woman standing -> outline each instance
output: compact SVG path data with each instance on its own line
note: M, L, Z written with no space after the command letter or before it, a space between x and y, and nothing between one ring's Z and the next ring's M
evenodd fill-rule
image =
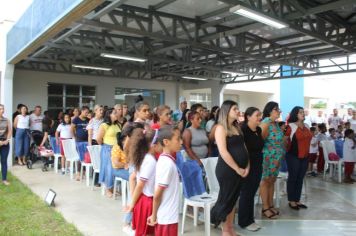
M211 222L217 226L222 222L224 222L222 228L222 236L234 236L236 235L233 224L236 203L240 193L242 181L241 180L247 176L249 172L249 168L248 153L245 146L242 134L237 123L238 115L239 111L236 102L228 100L222 104L220 111L219 118L215 133L217 145L220 153L216 169L216 176L218 180L220 188L217 201L211 212Z
M273 207L274 184L279 173L280 161L283 156L285 152L284 135L277 122L276 122L280 115L281 111L277 102L268 102L265 107L263 111L263 120L261 126L262 132L262 136L265 140L263 151L263 163L262 180L260 186L260 192L263 206L262 211L263 216L271 219L275 219L279 215L279 211Z
M103 114L104 110L102 105L95 105L94 110L95 115L89 122L86 128L88 131L88 146L94 145L98 145L97 139L97 135L99 130L100 125L103 123Z
M249 155L250 170L248 176L242 180L242 185L240 195L239 205L238 212L238 224L243 228L245 228L250 231L258 231L261 227L255 223L254 216L254 198L259 185L261 180L262 172L262 165L263 155L262 150L264 145L264 141L262 137L262 131L260 127L261 113L258 108L252 107L248 107L244 114L244 122L241 127L244 137L245 144L247 148Z
M10 120L9 120L3 116L4 114L4 105L0 104L0 148L1 164L2 180L3 184L7 186L11 184L7 181L7 162L9 151L9 143L12 137L12 130Z
M117 133L121 132L120 126L117 121L117 114L115 109L111 108L112 109L107 110L104 117L104 122L100 125L98 134L97 139L98 144L102 144L101 153L101 161L99 177L99 181L101 184L105 184L106 194L108 197L112 197L113 193L112 190L114 182L113 171L111 160L111 152L113 145L117 144Z
M308 166L308 159L310 144L311 140L313 136L308 127L304 123L305 116L304 113L304 108L297 106L291 110L286 132L286 136L288 139L288 150L286 156L287 165L288 169L287 192L288 195L289 207L295 210L304 209L308 207L300 202L300 199L302 190L303 182Z
M208 146L209 140L207 135L205 129L200 128L201 126L202 119L199 113L197 112L193 112L189 114L189 120L191 124L190 128L185 129L183 133L183 145L187 153L190 158L197 161L200 166L203 163L199 160L208 157Z
M14 127L16 128L15 143L15 151L16 155L18 158L18 164L21 165L25 165L26 163L26 156L30 155L29 154L30 140L29 126L30 128L30 118L28 114L28 110L27 106L23 105L20 110L20 114L16 116L14 123Z
M118 119L118 124L119 124L121 129L122 129L127 121L123 114L123 106L120 104L116 104L114 107L114 108L116 111Z

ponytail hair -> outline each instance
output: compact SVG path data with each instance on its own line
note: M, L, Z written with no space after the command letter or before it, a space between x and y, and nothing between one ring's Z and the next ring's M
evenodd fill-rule
M148 152L150 148L152 141L154 138L156 133L155 130L149 129L135 128L132 132L130 139L129 152L128 151L129 156L129 159L134 166L137 171L139 171L145 156Z

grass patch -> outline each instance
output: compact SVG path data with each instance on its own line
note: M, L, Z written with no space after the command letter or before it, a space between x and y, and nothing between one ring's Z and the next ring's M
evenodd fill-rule
M10 186L5 186L0 181L0 235L31 235L35 236L44 235L57 235L76 236L82 235L75 227L75 226L66 222L62 215L46 205L42 199L41 199L15 177L8 172L8 179L11 184Z

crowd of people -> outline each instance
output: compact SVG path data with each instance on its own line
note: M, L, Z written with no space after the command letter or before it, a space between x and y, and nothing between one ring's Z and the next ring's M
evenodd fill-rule
M186 98L180 96L178 109L173 112L169 106L161 105L153 109L139 96L130 110L126 104L118 104L111 108L96 105L92 111L87 107L60 112L56 118L51 117L48 112L42 113L40 106L36 106L30 115L27 106L19 104L13 116L14 131L11 127L11 122L3 116L5 107L0 104L0 149L3 183L8 185L6 178L7 166L6 162L12 133L15 139L15 154L19 165L24 165L30 149L30 142L37 140L39 146L50 144L51 148L61 153L61 174L67 173L62 140L75 139L81 162L85 159L87 145L101 145L101 164L99 178L94 181L96 186L104 185L107 197L112 197L115 176L129 181L130 203L125 209L124 232L135 230L135 235L178 235L179 173L175 164L178 152L182 150L203 169L202 159L218 156L216 175L220 188L217 201L211 212L211 223L217 226L222 223L222 235L236 235L233 224L238 198L238 225L250 231L258 231L261 227L254 221L254 198L259 187L262 201L262 216L268 219L277 219L280 215L279 209L274 206L273 199L275 182L280 170L288 171L287 192L289 207L293 210L308 209L301 201L301 193L305 175L315 176L324 169L324 158L320 142L324 140L343 140L343 156L345 163L345 183L353 183L352 175L356 157L356 145L354 131L356 124L356 111L348 111L347 120L339 118L337 108L329 119L325 120L319 111L318 117L311 119L306 109L296 106L290 112L286 122L280 122L281 111L277 102L268 102L262 111L255 107L250 107L241 113L236 102L227 100L220 106L214 106L210 113L202 104L193 104L188 110ZM317 161L317 170L312 169ZM41 133L40 137L36 136L37 131ZM79 173L76 179L80 180Z

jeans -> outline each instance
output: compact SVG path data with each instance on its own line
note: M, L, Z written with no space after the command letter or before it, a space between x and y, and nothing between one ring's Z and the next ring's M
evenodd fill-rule
M292 154L287 153L286 156L287 165L288 169L287 192L288 196L288 201L292 201L299 202L300 200L304 178L307 171L308 163L308 158L299 158L296 156Z
M27 156L29 155L30 141L29 131L30 130L26 129L17 128L15 138L15 153L17 157Z
M7 162L9 151L9 145L2 145L4 146L0 146L1 165L2 179L3 181L7 180Z
M109 189L113 187L114 183L113 166L112 168L111 158L111 154L112 146L110 145L103 144L101 148L100 160L101 162L100 166L99 181L101 184L105 184L105 187Z
M51 135L49 139L50 141L50 145L52 149L55 154L60 154L60 149L59 145L56 144L56 138L52 136Z
M116 178L117 177L121 178L127 181L129 181L129 172L128 170L123 168L118 168L120 169L113 169L113 174Z

